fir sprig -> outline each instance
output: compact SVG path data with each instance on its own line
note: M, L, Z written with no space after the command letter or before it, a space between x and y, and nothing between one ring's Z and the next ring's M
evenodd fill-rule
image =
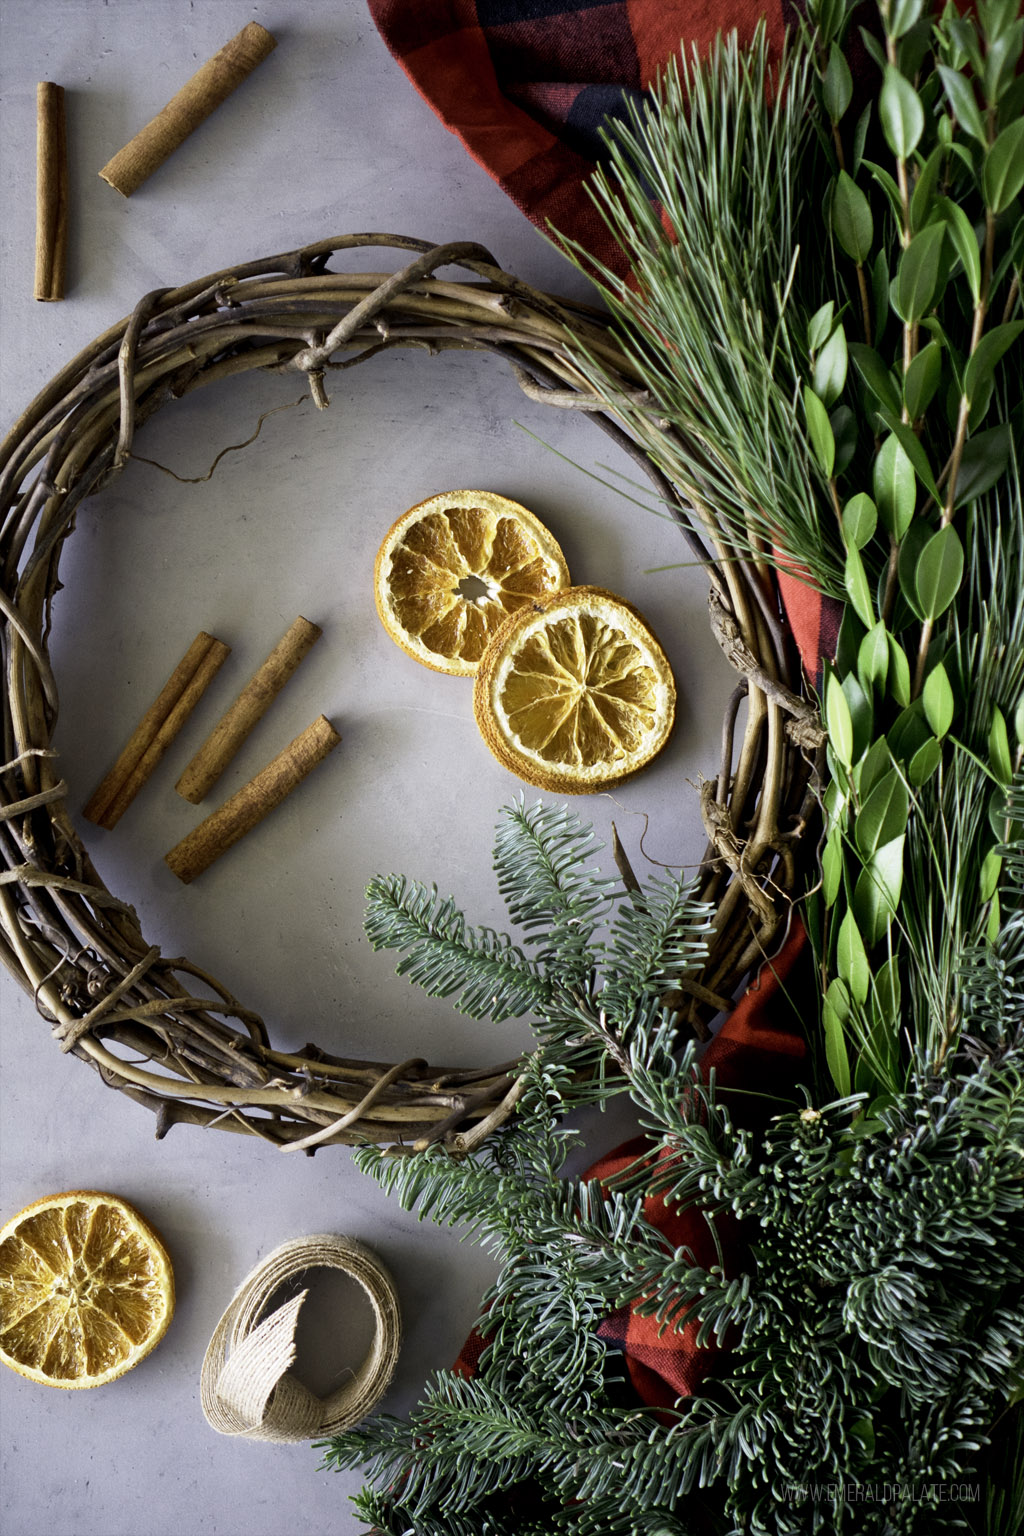
M397 875L371 881L367 894L366 934L374 948L391 948L406 951L397 969L434 997L456 996L458 1008L471 1017L501 1020L541 1006L549 995L549 983L510 938L485 928L470 929L451 897L442 900L436 890Z

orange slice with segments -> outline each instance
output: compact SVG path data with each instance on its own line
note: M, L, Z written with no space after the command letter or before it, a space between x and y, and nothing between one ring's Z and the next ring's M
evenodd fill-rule
M509 617L488 646L474 684L474 714L485 741L501 764L527 783L547 791L580 794L598 791L633 775L650 762L667 742L674 721L676 692L670 664L645 620L628 602L598 587L584 586L556 592L533 602Z
M392 639L423 665L448 674L474 676L490 638L510 614L535 599L569 584L568 570L559 545L547 528L526 508L493 492L458 490L431 497L403 514L390 529L378 552L375 567L375 597L379 616Z
M91 1191L74 1191L43 1198L17 1214L0 1230L0 1360L32 1381L67 1389L95 1387L125 1374L152 1350L164 1334L174 1312L174 1284L170 1260L157 1234L137 1211L120 1197Z

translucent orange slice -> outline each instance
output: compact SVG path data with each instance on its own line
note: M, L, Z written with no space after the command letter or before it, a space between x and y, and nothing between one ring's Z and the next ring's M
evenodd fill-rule
M89 1191L74 1191L44 1198L15 1215L0 1231L0 1360L24 1376L44 1384L69 1389L93 1387L114 1379L135 1366L162 1338L174 1312L174 1284L170 1261L158 1236L139 1213L120 1197Z
M576 587L536 600L510 617L489 644L474 684L474 713L489 748L505 767L529 784L551 792L590 793L620 781L647 765L666 743L674 721L676 691L670 666L659 644L640 614L624 600L597 587Z
M410 509L391 527L378 552L375 568L375 596L378 613L389 635L410 655L432 669L456 675L474 675L490 639L507 617L525 604L569 584L568 569L556 540L538 519L524 507L494 493L462 490L435 496Z

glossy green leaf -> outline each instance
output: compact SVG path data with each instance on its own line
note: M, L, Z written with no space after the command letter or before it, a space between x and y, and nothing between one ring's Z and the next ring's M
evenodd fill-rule
M991 849L983 862L980 877L980 897L982 901L989 901L997 891L1002 871L1003 859L996 849Z
M986 937L989 943L993 945L997 942L1002 926L999 895L997 890L991 900L989 918L986 928Z
M982 145L988 142L981 110L978 105L971 82L959 71L940 64L938 70L949 104L959 124Z
M1007 838L1009 827L1007 816L1006 795L1006 785L1001 783L990 792L988 803L988 815L990 827L1000 843L1004 843Z
M871 394L882 404L898 415L900 410L900 390L891 373L876 350L861 343L850 343L848 350L860 376Z
M932 738L919 700L916 700L903 709L887 733L887 739L893 758L898 762L909 762L922 745Z
M989 763L996 778L1003 785L1009 785L1013 778L1013 764L1006 721L1002 711L996 706L993 711L989 734Z
M897 435L892 433L882 442L873 467L873 493L880 520L891 536L898 542L903 539L913 519L916 502L917 485L914 467Z
M865 632L865 627L857 617L851 606L847 604L844 608L835 647L834 667L841 677L855 668L858 649Z
M839 1097L847 1097L851 1091L851 1076L843 1020L837 1005L834 981L828 989L823 1000L822 1015L826 1061Z
M888 637L884 623L879 620L868 632L861 644L858 655L858 676L866 689L883 689L887 678L889 663Z
M864 151L872 113L872 103L869 102L859 117L854 131L853 140L852 166L854 178L859 173L863 159Z
M872 1007L877 1017L883 1020L894 1030L898 1029L901 1021L901 984L898 960L893 956L880 967L873 978L872 989Z
M874 32L866 27L862 26L859 29L861 40L868 54L877 65L880 70L884 70L886 65L886 58L884 46Z
M890 0L886 15L886 34L895 39L903 37L920 19L924 6L924 0Z
M831 831L826 839L822 852L821 864L822 874L822 897L827 909L833 906L841 889L844 866L842 828L838 826Z
M887 63L878 102L880 119L888 147L898 159L907 160L917 145L924 129L925 115L919 95L909 80L904 77L894 65Z
M898 185L889 172L882 166L865 158L862 163L885 194L898 226L902 228L903 211L901 198Z
M905 836L900 836L879 848L867 863L858 877L854 892L853 909L866 946L872 947L883 939L897 911L902 886Z
M914 237L899 259L896 278L896 311L905 322L913 323L921 319L931 308L939 287L940 258L946 231L946 225L940 221L927 227Z
M823 797L823 807L830 824L838 823L845 815L847 806L847 796L837 781L833 779L829 783Z
M900 546L897 564L900 589L912 612L922 621L926 618L918 594L916 580L917 566L922 552L932 535L930 526L925 519L917 519L909 529Z
M956 484L954 506L959 507L983 494L999 480L1008 468L1012 446L1012 431L1010 423L1004 422L998 426L976 434L968 439L964 446Z
M934 620L946 611L958 592L963 575L964 561L964 549L957 530L952 524L947 524L930 537L918 559L914 579L921 612L924 618Z
M904 402L909 419L914 422L922 415L932 400L941 378L942 368L942 349L938 342L932 340L912 359L904 378Z
M834 475L839 476L848 467L856 452L858 433L858 417L849 405L840 403L830 411L829 417L835 443L835 452Z
M900 40L897 52L897 66L906 79L912 81L921 76L922 82L923 100L930 110L937 92L931 89L931 84L926 75L922 75L922 67L930 49L931 31L930 19L925 17L910 29ZM931 10L930 0L927 7Z
M916 474L918 479L932 498L939 504L940 498L938 488L922 443L911 427L895 414L881 406L880 414L892 433L900 443Z
M977 76L982 76L984 63L983 55L975 21L971 16L948 15L943 17L944 28L958 48L957 67L970 61Z
M842 511L842 525L844 538L847 544L862 550L875 534L878 518L877 509L872 498L865 493L858 493L848 500Z
M871 284L870 295L873 320L873 339L876 347L882 347L890 323L891 313L889 306L889 272L887 252L882 248L876 254L871 264Z
M866 1001L870 989L871 973L864 943L852 911L848 911L842 920L836 946L836 960L838 977L845 982L850 995L855 1002L862 1004Z
M873 240L873 218L867 197L848 173L842 169L835 183L831 209L832 226L837 240L845 253L857 262L864 262L870 253Z
M1018 746L1024 746L1024 694L1022 694L1017 704L1014 714L1014 729L1016 740Z
M1011 121L1012 115L1005 112L1005 95L1010 88L1019 62L1024 41L1024 19L1020 18L1018 8L1018 18L1010 24L1002 27L990 20L983 78L985 99L990 106L1000 105L1004 121ZM992 9L1000 10L997 3Z
M911 229L916 233L926 226L935 190L946 155L944 147L940 144L934 148L921 168L916 179L910 201L910 211Z
M856 770L858 791L862 801L867 799L876 785L892 768L892 757L885 737L879 737L872 744L859 763Z
M831 44L828 63L822 79L822 100L830 120L834 125L840 121L849 107L853 91L852 75L843 53L836 43Z
M861 684L855 673L851 672L844 676L841 687L849 707L852 729L852 759L855 763L867 749L873 737L874 711L871 697Z
M909 793L898 770L893 768L878 782L864 801L855 821L854 834L858 850L866 860L881 846L904 834L909 814Z
M870 587L860 552L856 547L851 545L847 550L844 571L844 582L847 595L862 623L870 629L875 623L876 617L873 605Z
M926 717L936 737L944 737L948 732L955 714L955 702L952 688L944 665L940 661L930 672L925 681L922 693L922 702Z
M1024 186L1024 118L1019 118L1001 131L986 156L982 179L986 206L995 214L1001 213L1013 202Z
M934 737L928 737L913 753L907 766L906 772L908 780L915 789L922 786L934 775L942 760L943 752L941 742Z
M891 694L898 704L904 707L910 703L911 691L911 679L909 661L903 648L895 637L890 634L888 640L890 669L889 674L889 685Z
M812 388L804 386L803 397L808 434L812 450L819 467L824 475L831 477L833 472L835 459L835 440L826 408Z
M841 322L835 328L815 359L813 378L813 389L827 407L831 406L842 392L846 379L848 364L847 341Z
M972 403L982 383L990 379L998 363L1024 332L1024 320L998 325L982 336L975 351L968 360L964 375L963 392ZM1017 363L1018 371L1024 371L1024 363L1018 358Z
M967 277L975 305L979 302L981 287L982 268L979 237L963 209L956 203L943 197L935 200L935 206L942 218L951 242Z
M839 760L848 768L853 764L853 724L850 708L838 677L834 672L829 672L825 693L825 725L831 747Z
M835 303L830 300L813 314L808 322L808 348L813 353L817 353L826 342L834 327L834 317Z

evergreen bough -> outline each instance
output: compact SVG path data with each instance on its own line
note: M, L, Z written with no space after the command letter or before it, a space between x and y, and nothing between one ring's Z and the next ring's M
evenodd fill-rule
M818 0L773 80L763 31L748 51L727 39L707 59L670 70L651 103L614 131L595 197L632 263L629 283L599 271L599 284L658 409L622 399L620 412L696 510L711 504L731 529L731 557L788 565L846 608L838 653L826 671L820 704L828 736L821 859L803 905L821 992L799 1000L810 1074L760 1131L742 1128L678 1031L670 995L698 964L709 920L681 878L622 888L599 874L592 834L568 808L519 804L504 811L494 854L498 880L519 938L474 928L433 890L392 876L371 886L367 933L414 981L480 1019L530 1014L535 1034L516 1116L468 1158L359 1149L356 1161L407 1208L467 1231L502 1261L478 1325L487 1342L474 1377L437 1372L409 1422L382 1415L322 1447L326 1466L366 1466L370 1481L356 1508L386 1536L705 1536L968 1531L1005 1536L1024 1530L1024 305L1024 23L1015 0L981 0L970 18L914 0L884 0L863 44L877 66L874 96L854 116L847 43L858 16L847 0ZM601 1320L626 1305L719 1349L701 1390L666 1414L637 1407L618 1352L597 1334ZM628 1093L650 1149L608 1184L565 1176L583 1110ZM646 1215L649 1195L698 1214L719 1253L714 1265L670 1245ZM593 389L605 387L598 360L584 361Z
M995 1425L1019 1384L1024 1343L1024 1015L1003 1005L1024 991L1024 904L1015 903L999 939L964 970L976 1022L969 1070L937 1075L922 1064L902 1096L866 1115L860 1100L792 1107L760 1134L735 1128L713 1085L697 1073L692 1045L681 1052L660 994L698 961L707 914L689 904L682 880L660 880L646 891L617 893L577 856L594 842L569 810L515 805L505 811L495 854L502 885L513 867L528 872L511 894L519 914L547 912L551 926L527 936L545 956L532 963L503 936L489 941L546 987L519 1113L471 1158L456 1160L438 1147L408 1158L368 1146L355 1154L360 1167L419 1216L465 1229L503 1262L480 1318L488 1342L476 1378L438 1372L409 1423L382 1415L323 1447L328 1466L366 1466L377 1484L356 1505L381 1532L447 1536L464 1531L602 1533L872 1531L1014 1528L976 1523L980 1506L948 1502L952 1484L978 1484L993 1435L1001 1457L1017 1425L1012 1412ZM620 1356L596 1335L601 1318L629 1303L674 1328L697 1321L701 1342L729 1345L707 1390L667 1417L638 1409L626 1393ZM623 1091L630 1092L652 1148L610 1187L561 1175L580 1134L566 1119L571 1111ZM740 1272L697 1266L688 1250L671 1251L643 1213L647 1193L739 1223L748 1253ZM490 951L435 897L415 938L422 974L449 995L455 943L462 943L463 997L490 973ZM378 947L406 948L410 928L383 881L373 887L367 927ZM840 1487L913 1487L915 1500L846 1506ZM1006 850L1016 876L1024 865L1024 844ZM421 908L422 890L406 891L407 907Z

